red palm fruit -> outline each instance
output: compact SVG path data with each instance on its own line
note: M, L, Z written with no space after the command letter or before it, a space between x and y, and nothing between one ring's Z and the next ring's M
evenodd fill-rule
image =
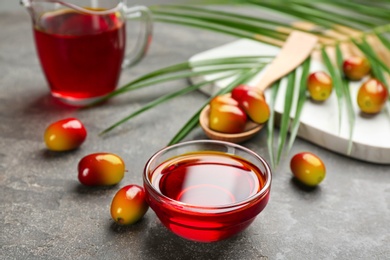
M388 99L389 94L387 88L378 80L373 78L363 83L359 89L357 98L358 106L364 113L373 114L380 112Z
M299 181L308 186L315 186L319 184L325 178L326 174L326 168L324 163L319 157L312 153L308 152L302 152L293 156L290 162L290 167L293 174Z
M149 207L145 199L145 192L143 188L137 185L128 185L122 188L117 192L112 201L110 210L113 220L119 224L124 225L128 225L133 224L140 220L144 216L147 211Z
M220 95L215 97L210 101L209 106L210 104L210 109L212 109L217 106L223 105L227 105L238 106L238 102L234 99L231 97L227 95Z
M232 90L231 93L232 98L236 100L240 100L242 95L251 89L252 87L249 86L244 84L241 84L239 85Z
M95 154L90 154L84 157L79 161L78 168L78 178L81 183L87 186L109 186L114 185L118 183L123 179L125 170L125 165L123 160L117 155L110 153L93 153Z
M346 59L343 63L343 71L346 77L351 80L360 80L370 72L371 68L369 61L364 57L357 56L353 56Z
M241 84L234 88L231 93L233 99L237 100L238 101L240 100L242 95L250 90L258 90L254 88L256 87L252 87L248 85ZM258 91L261 95L265 98L264 94L260 91Z
M44 135L44 140L48 149L54 151L65 151L72 150L79 147L85 140L87 135L87 132L83 124L78 119L74 118L68 118L66 119L60 120L49 125L46 129Z
M251 120L259 124L265 123L269 118L270 114L270 110L268 105L262 92L255 88L251 88L246 91L242 91L239 96L237 101L238 101L240 107L244 110Z
M247 115L245 113L240 107L231 105L220 105L218 106L214 106L213 109L210 109L209 122L209 126L212 130L225 133L239 133L244 131L247 119Z
M326 73L321 71L317 71L310 74L307 81L307 88L312 99L318 101L324 101L329 98L333 88L333 82L331 77Z

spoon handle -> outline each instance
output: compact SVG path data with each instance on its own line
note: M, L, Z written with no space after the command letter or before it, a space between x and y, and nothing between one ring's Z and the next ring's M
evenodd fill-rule
M255 86L264 92L270 85L290 72L296 68L310 55L318 40L317 37L310 34L298 31L293 31L287 39L282 48L277 56L266 69L258 84Z

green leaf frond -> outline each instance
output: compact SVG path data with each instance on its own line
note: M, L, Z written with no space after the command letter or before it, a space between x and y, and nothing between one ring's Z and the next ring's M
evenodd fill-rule
M345 44L357 49L362 54L366 56L371 63L373 76L382 81L389 90L390 67L388 58L390 54L390 0L348 0L344 1L334 0L220 0L193 0L190 5L155 5L150 7L155 22L171 23L225 34L240 38L246 38L277 46L282 46L285 40L293 30L299 30L316 35L319 39L319 44L315 51L322 60L333 80L337 99L339 115L338 122L341 128L342 110L346 105L349 125L349 137L348 154L352 149L352 142L353 130L356 116L352 106L352 99L347 80L344 78L341 68L342 61L348 54L343 53L341 46ZM201 75L206 75L220 72L224 70L228 73L238 73L234 81L215 95L229 92L237 85L247 81L259 72L264 65L270 61L272 57L253 57L235 57L193 62L185 62L166 67L149 73L130 82L98 101L99 102L136 89L174 80ZM281 157L287 138L288 128L290 132L287 154L291 148L298 132L300 114L306 100L306 79L308 75L310 66L310 58L301 66L302 72L299 85L299 93L296 100L292 101L295 78L299 78L296 70L287 75L288 86L286 91L284 112L281 119L279 136L276 154L274 150L274 133L275 113L274 106L279 90L280 80L271 87L271 98L269 102L271 113L267 126L268 130L267 142L272 166L277 165ZM195 90L208 82L203 82L165 95L151 102L105 130L107 132L137 115L162 103ZM169 144L177 143L187 136L198 124L200 110L213 98L211 97L188 121L171 140ZM290 123L290 113L293 103L296 104L294 118ZM241 8L225 9L222 5L234 5ZM390 118L390 100L387 104L387 111Z
M290 137L287 152L288 154L291 149L297 135L300 123L300 116L305 102L307 98L306 92L307 86L306 88L307 79L309 75L310 66L311 62L311 57L310 57L303 63L302 68L302 72L301 77L299 83L299 91L294 118L291 126L290 133Z
M327 69L333 80L333 85L336 93L338 105L338 115L339 133L341 129L342 114L343 102L343 91L342 78L340 70L336 67L334 67L328 54L326 48L322 48L321 51L322 58Z
M270 110L270 115L269 119L267 123L267 144L271 163L271 167L274 169L276 166L276 162L274 154L274 139L275 133L274 135L275 123L275 108L276 99L281 81L280 80L276 82L271 86L271 98L269 102Z
M344 77L340 79L343 92L343 95L345 98L347 109L348 116L349 130L349 140L347 150L347 154L350 155L352 151L353 139L353 135L355 120L355 113L353 107L352 98L347 79ZM342 69L343 59L343 55L339 45L336 45L336 57L337 67L340 72Z
M278 142L278 147L276 161L276 166L280 161L285 143L287 138L290 121L290 112L292 107L293 99L292 99L294 91L295 81L295 72L294 72L287 74L287 88L285 93L284 106L283 112L280 125L280 132Z
M203 81L201 83L189 86L179 90L162 96L148 103L139 109L129 115L118 121L104 130L100 133L101 135L106 133L110 131L134 117L150 109L170 100L177 97L191 92L197 90L202 87L208 85L212 83L211 81ZM240 71L235 71L222 76L215 79L216 81L236 76L237 74L242 73L242 70L238 70Z
M170 22L206 29L217 31L235 36L249 38L256 40L268 42L262 37L266 36L279 40L284 38L293 29L306 31L321 36L328 44L330 40L338 40L347 39L360 33L370 33L377 27L382 29L376 29L377 33L381 34L385 32L389 32L388 26L390 22L390 2L381 2L377 5L371 3L369 6L365 6L361 1L346 1L330 0L324 1L294 0L290 1L278 0L248 0L246 1L232 1L243 6L249 6L253 9L261 12L270 13L272 18L265 18L257 13L252 14L242 13L236 10L232 11L222 11L210 5L198 5L194 6L186 5L176 5L172 6L168 5L152 6L151 9L157 21ZM218 1L221 5L225 1ZM225 4L231 3L231 1L226 1ZM306 24L302 25L303 20Z
M221 71L226 71L243 68L252 68L268 62L272 56L239 56L235 57L229 57L210 59L198 61L189 61L169 66L153 71L142 76L120 87L114 91L98 100L93 105L109 99L123 93L145 87L151 86L156 84L174 80L182 78L186 78L191 76L212 74Z

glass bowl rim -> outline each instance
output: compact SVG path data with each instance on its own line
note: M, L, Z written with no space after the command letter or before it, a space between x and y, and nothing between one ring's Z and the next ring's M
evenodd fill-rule
M149 188L153 192L152 197L158 196L157 197L172 206L177 206L181 208L192 209L200 209L214 211L230 209L234 209L241 208L249 204L254 201L261 200L262 197L268 193L269 193L272 180L272 173L271 169L269 165L264 158L256 153L250 149L245 147L238 144L217 140L196 140L194 141L187 141L164 147L152 155L148 160L144 168L143 173L143 177L144 185L146 185L145 189ZM154 188L148 177L148 170L151 163L154 159L166 151L175 148L186 145L201 144L203 143L224 145L232 147L237 148L245 152L250 154L259 160L263 165L265 169L265 174L267 178L266 182L262 188L257 192L253 195L245 199L234 203L221 205L211 206L202 206L190 204L178 201L166 196Z

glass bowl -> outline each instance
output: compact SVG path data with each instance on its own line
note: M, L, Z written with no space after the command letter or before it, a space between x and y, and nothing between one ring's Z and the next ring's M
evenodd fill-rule
M229 142L209 140L199 140L180 143L164 148L153 155L148 161L144 169L143 178L147 202L160 220L169 230L181 237L198 242L213 242L228 238L240 232L249 226L268 203L272 177L271 170L268 164L263 158L247 148Z

